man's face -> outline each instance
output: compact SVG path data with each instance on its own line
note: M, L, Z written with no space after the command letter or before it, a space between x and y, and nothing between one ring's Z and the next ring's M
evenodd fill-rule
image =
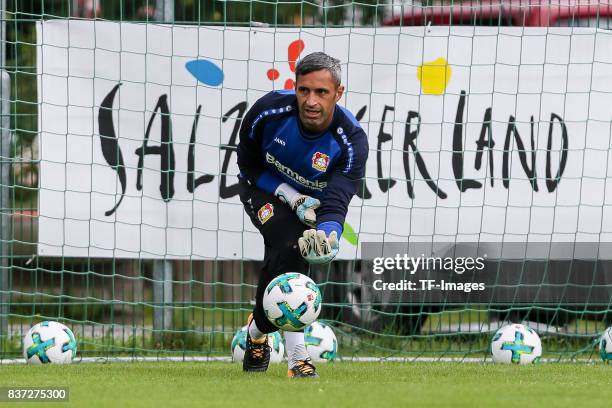
M331 73L324 69L303 75L299 75L295 86L300 119L303 126L308 132L318 133L324 131L331 123L333 116L335 104L343 96L344 86L335 86Z

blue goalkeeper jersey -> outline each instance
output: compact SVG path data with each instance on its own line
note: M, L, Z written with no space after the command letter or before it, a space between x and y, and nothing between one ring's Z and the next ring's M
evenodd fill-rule
M365 166L368 154L368 143L366 134L352 114L346 109L338 105L335 106L332 123L326 131L316 135L309 134L303 129L299 117L295 91L273 91L260 98L251 108L242 120L238 150L238 164L241 176L268 193L273 194L281 183L287 183L302 193L317 198L321 201L321 206L316 210L317 218L317 228L324 230L328 234L333 230L337 231L340 238L349 203L365 174Z

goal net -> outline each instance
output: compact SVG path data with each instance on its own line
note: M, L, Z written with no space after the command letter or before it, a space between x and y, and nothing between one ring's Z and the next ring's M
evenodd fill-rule
M78 1L8 2L3 22L6 28L2 105L3 168L1 356L18 355L20 338L32 324L43 319L61 320L73 327L83 356L227 355L232 336L251 311L264 245L238 200L236 150L241 119L256 100L270 91L294 88L296 60L310 52L323 51L341 60L345 94L339 103L351 111L368 135L370 150L365 177L349 208L337 258L332 264L310 270L324 297L323 319L335 327L343 356L485 356L491 336L504 323L526 321L543 336L545 355L557 358L592 355L598 334L610 324L612 297L612 210L609 190L612 101L612 36L608 30L608 2L551 2L545 5L520 2L468 2L428 5L370 2L200 2L126 2L95 2L87 15Z

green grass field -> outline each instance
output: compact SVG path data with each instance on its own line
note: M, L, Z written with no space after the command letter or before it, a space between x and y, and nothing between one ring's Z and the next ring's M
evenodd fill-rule
M543 364L536 366L503 366L488 364L459 363L338 363L318 366L321 378L317 380L290 380L286 378L286 364L272 365L268 373L245 375L238 364L222 363L135 363L75 364L68 366L34 366L8 365L0 366L0 387L66 386L70 388L70 403L46 403L45 406L112 407L281 407L308 406L331 407L511 407L609 407L612 400L612 365L558 364ZM11 402L3 405L31 407L39 404Z

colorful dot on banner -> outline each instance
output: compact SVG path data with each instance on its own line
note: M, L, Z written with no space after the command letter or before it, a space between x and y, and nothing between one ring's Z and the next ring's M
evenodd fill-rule
M295 83L292 79L288 79L285 81L284 88L285 90L289 90L294 89L295 85Z
M417 68L417 77L421 84L421 89L424 94L435 95L440 95L444 94L452 74L452 70L450 66L444 58L439 58L435 60L427 62Z
M358 235L354 230L351 225L345 222L344 225L343 232L341 237L346 239L351 245L356 246L357 246L358 242Z
M215 64L207 60L193 60L186 63L186 68L196 79L204 84L212 86L218 86L223 82L224 78L224 74L222 70Z
M278 79L280 75L279 71L275 69L271 69L267 71L267 75L268 79L273 81L274 80Z
M295 72L297 64L297 61L300 55L305 48L305 44L303 40L299 39L291 42L288 47L287 51L288 61L289 68L291 72ZM277 69L274 68L267 70L266 75L269 80L274 81L280 78L280 73ZM286 90L291 90L295 88L295 83L293 79L286 79L282 88Z
M296 68L296 62L299 56L304 49L305 45L303 40L294 40L288 47L288 61L291 72L295 72Z

